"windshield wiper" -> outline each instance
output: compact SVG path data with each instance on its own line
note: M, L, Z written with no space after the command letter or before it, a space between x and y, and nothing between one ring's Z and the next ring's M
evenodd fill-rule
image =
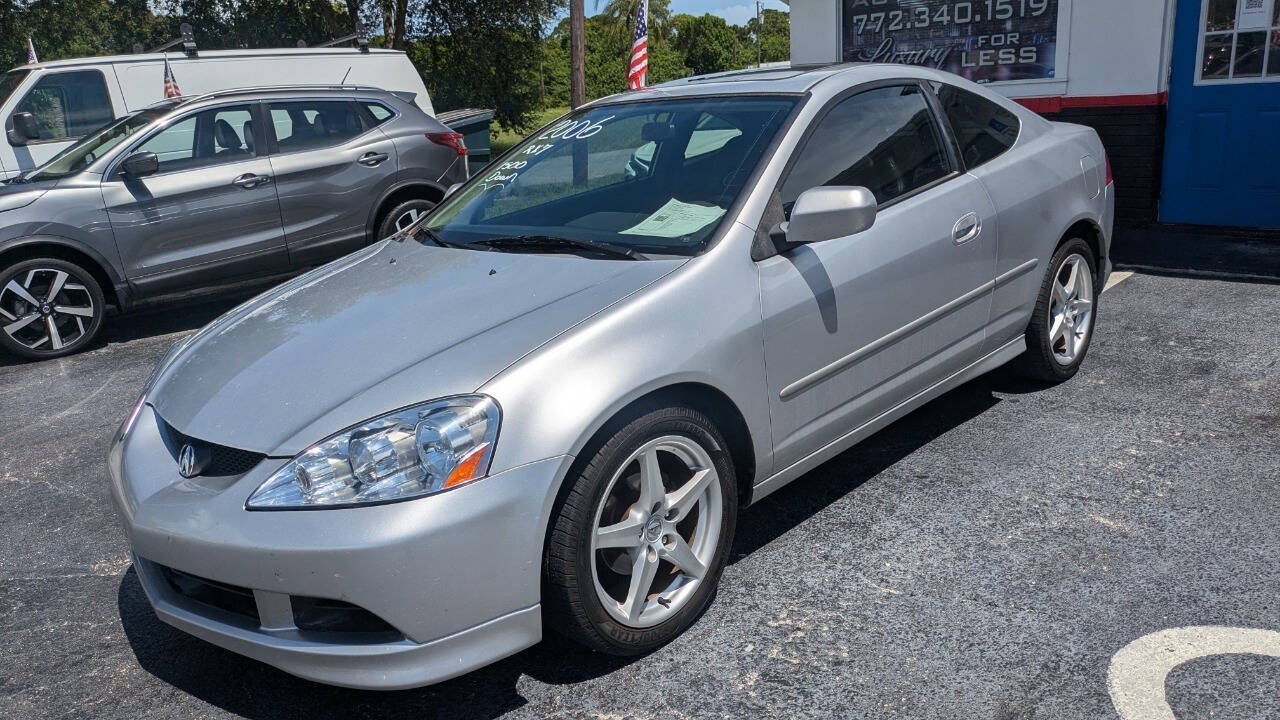
M449 241L444 239L435 231L425 224L419 227L414 231L406 233L415 237L419 234L425 235L435 244L440 247L451 248L468 248L469 244Z
M629 247L597 241L549 235L520 235L514 236L499 237L476 241L471 244L485 246L504 251L552 251L569 248L597 253L621 259L632 260L647 260L646 256Z

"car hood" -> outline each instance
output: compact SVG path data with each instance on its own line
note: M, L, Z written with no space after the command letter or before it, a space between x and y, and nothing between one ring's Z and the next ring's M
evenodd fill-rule
M567 329L679 267L685 260L619 261L427 247L415 242L385 241L293 280L236 308L197 333L160 368L146 396L162 418L180 432L205 441L275 456L291 456L336 432L386 412L439 397L472 392L509 365Z

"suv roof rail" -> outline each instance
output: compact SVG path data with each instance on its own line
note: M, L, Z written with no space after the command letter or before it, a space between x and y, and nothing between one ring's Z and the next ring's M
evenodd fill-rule
M320 84L300 84L259 86L225 89L197 95L180 97L178 103L183 105L211 98L264 92L283 91L281 92L295 91L334 90L386 92L385 90L371 86L343 84Z

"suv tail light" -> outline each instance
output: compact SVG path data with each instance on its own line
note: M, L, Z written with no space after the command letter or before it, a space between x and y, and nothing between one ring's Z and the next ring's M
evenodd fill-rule
M1111 161L1108 153L1104 149L1105 171L1105 185L1108 186L1112 185L1114 181Z
M426 133L426 137L432 142L440 145L452 148L460 156L466 155L468 151L464 141L464 135L460 132L440 132Z

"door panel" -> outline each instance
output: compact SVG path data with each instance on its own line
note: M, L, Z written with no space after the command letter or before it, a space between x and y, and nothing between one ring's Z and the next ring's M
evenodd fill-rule
M994 208L977 180L966 175L883 211L873 227L865 233L798 248L760 263L768 383L777 463L784 468L980 358L991 301L991 278L995 249ZM974 238L958 245L953 238L956 221L969 212L978 213L984 225Z
M820 185L849 185L870 188L882 206L873 227L861 233L796 248L760 263L764 334L775 457L780 468L792 464L971 363L981 355L990 308L996 246L995 210L978 179L955 171L952 151L921 87L912 83L868 89L834 103L816 124L778 191L783 208L790 208L801 192Z
M307 265L325 261L360 247L367 241L366 226L370 212L390 176L397 172L398 162L394 145L378 128L367 129L367 121L353 103L344 101L292 101L269 104L268 109L279 152L271 157L291 261L296 265Z
M1160 211L1161 222L1251 227L1280 227L1280 182L1275 168L1280 155L1276 132L1280 130L1280 3L1273 0L1188 0L1177 4Z
M141 294L161 292L196 283L221 282L246 276L270 274L288 268L277 196L268 159L256 156L248 105L207 110L173 121L166 128L142 141L133 151L155 152L160 160L160 173L139 179L114 174L102 184L104 202L126 272Z

